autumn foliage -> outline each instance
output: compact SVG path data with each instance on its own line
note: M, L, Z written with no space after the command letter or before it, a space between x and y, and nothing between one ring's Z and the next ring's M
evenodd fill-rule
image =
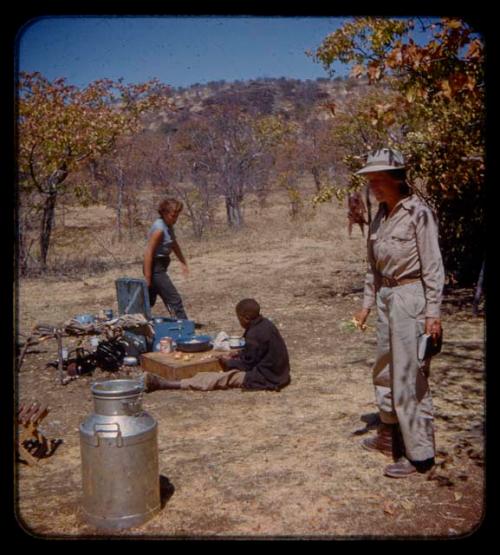
M35 219L39 226L39 258L42 269L46 266L57 199L64 191L67 177L85 161L98 158L113 148L118 137L132 133L140 128L140 116L153 108L170 104L168 88L155 81L134 85L129 85L105 79L95 81L83 89L67 84L63 77L50 82L38 72L32 73L20 73L18 87L18 155L20 255L22 260L23 251L26 247L26 232L28 223Z
M471 283L477 278L484 253L483 225L484 219L485 138L484 134L485 114L484 48L483 40L466 21L446 17L432 22L424 22L411 19L399 20L363 17L345 25L327 37L314 55L328 70L335 60L351 64L353 77L365 78L374 86L386 85L391 94L374 98L372 103L347 116L343 114L344 137L352 142L352 132L361 124L370 140L360 137L346 157L346 162L353 171L364 163L359 154L361 147L372 150L386 144L401 149L409 162L409 179L418 193L434 207L440 220L441 243L448 275L452 281ZM417 25L428 34L429 40L424 44L417 44L410 36Z

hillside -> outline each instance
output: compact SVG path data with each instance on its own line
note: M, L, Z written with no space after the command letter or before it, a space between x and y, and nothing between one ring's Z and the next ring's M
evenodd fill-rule
M316 118L328 119L328 113L317 108L334 101L341 110L346 105L348 98L351 102L354 95L362 95L366 93L368 85L367 81L362 79L321 79L304 81L284 78L272 79L267 77L255 80L228 82L213 82L205 85L195 84L190 87L173 89L172 99L176 109L175 113L163 111L147 119L148 129L155 130L166 128L179 118L186 118L190 115L196 114L211 105L224 103L238 106L255 114L282 114L295 118L302 112L315 111Z

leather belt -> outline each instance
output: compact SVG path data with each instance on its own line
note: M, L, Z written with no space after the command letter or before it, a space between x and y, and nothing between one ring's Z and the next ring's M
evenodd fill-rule
M381 285L385 287L394 287L404 285L415 282L420 281L421 277L407 278L397 279L389 277L383 276L381 278Z

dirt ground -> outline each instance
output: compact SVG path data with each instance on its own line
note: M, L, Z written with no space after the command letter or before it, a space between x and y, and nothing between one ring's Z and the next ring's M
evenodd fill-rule
M365 264L365 241L357 227L349 239L345 208L331 203L290 222L285 205L269 203L265 210L250 202L246 208L247 229L235 235L220 231L201 243L189 239L187 224L179 223L178 237L190 264L191 274L185 279L174 260L170 273L183 296L189 317L204 324L203 333L241 333L233 308L242 297L256 297L264 313L278 325L289 347L293 382L279 393L234 390L209 392L161 391L144 396L143 407L158 421L160 473L164 484L161 513L141 526L114 534L89 527L82 519L79 425L94 409L89 386L96 381L142 374L138 366L111 374L98 369L63 386L58 384L56 368L46 365L58 357L53 339L31 348L16 379L16 400L46 400L52 409L42 426L48 437L63 440L52 456L31 467L18 460L15 484L17 521L28 534L43 538L116 536L154 538L320 538L454 538L474 532L484 515L484 437L485 411L484 316L471 316L472 291L460 290L447 294L443 306L444 347L431 366L431 386L435 407L437 463L432 472L397 481L383 476L382 470L391 459L361 449L360 442L374 431L376 413L370 369L375 353L374 315L365 333L349 330L348 321L360 305ZM123 266L96 273L84 268L78 278L23 279L19 284L18 327L26 335L37 322L61 322L79 313L117 307L114 284L116 277L141 277L142 236L125 245L105 244ZM65 242L103 253L103 217L93 219L80 217L94 235L86 237L79 228L59 232L59 253ZM154 315L166 315L161 302L153 310ZM70 346L76 339L64 339Z

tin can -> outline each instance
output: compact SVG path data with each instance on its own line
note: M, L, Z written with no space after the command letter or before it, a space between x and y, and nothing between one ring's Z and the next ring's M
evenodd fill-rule
M113 317L113 310L111 309L105 309L103 312L107 319L112 319Z
M164 337L160 340L159 350L163 353L169 353L173 352L173 341L171 337Z

